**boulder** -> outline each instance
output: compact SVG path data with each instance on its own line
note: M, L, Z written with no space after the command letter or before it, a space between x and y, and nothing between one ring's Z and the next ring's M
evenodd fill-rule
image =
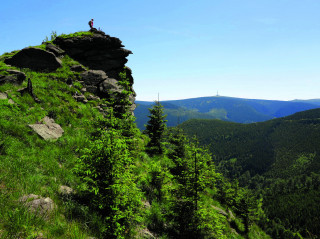
M19 199L19 202L23 203L31 212L38 213L42 216L47 219L48 217L53 211L56 207L56 206L53 201L53 200L48 197L46 198L33 194L28 194L30 195L25 195Z
M58 68L62 66L61 60L60 60L52 53L42 49L31 47L29 48L25 48L20 51L12 57L10 58L5 59L4 63L11 65L22 68L29 68L36 71L54 71Z
M8 98L7 94L5 93L0 92L0 100L3 100Z
M45 140L54 140L59 138L63 135L64 131L59 124L56 124L53 119L50 118L46 116L42 119L42 123L38 123L30 125L28 126L30 127L39 135Z
M80 75L81 79L84 83L85 85L89 85L96 86L100 83L107 79L108 77L104 71L100 70L90 70L85 72L84 72Z
M46 43L46 50L53 53L54 55L58 57L64 55L65 53L65 51L60 48L59 47L55 45L50 43Z
M0 75L0 85L2 84L9 83L17 85L21 85L26 78L26 75L22 72L15 70L7 70L7 73L10 75Z
M71 188L67 186L63 185L62 184L59 188L59 194L63 196L69 196L73 194L74 192L75 191Z
M117 80L112 78L108 78L101 83L100 82L99 88L99 92L105 94L109 96L111 95L115 95L115 93L121 93L123 91L123 87L119 85Z
M87 92L94 93L92 94L97 94L98 92L98 87L96 86L91 86L87 85L86 88Z
M80 95L74 95L73 98L78 102L82 102L86 103L87 101L86 97L82 94Z

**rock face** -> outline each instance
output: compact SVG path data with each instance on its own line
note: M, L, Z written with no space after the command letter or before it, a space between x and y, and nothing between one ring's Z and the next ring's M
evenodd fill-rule
M2 84L9 83L18 85L22 84L25 79L26 79L26 75L22 72L15 70L8 70L6 71L10 74L8 75L0 75L0 85Z
M114 78L118 78L118 74L122 71L124 66L127 61L126 57L130 54L132 54L132 52L123 48L122 42L117 38L108 36L102 32L97 32L90 36L86 36L67 38L57 37L53 43L57 45L62 49L70 56L81 63L81 64L94 70L101 70L105 71L108 76Z
M117 93L121 93L123 91L123 87L119 86L116 79L112 78L108 78L99 84L99 92L104 93L104 94L109 96L110 97L116 97Z
M115 97L117 93L121 93L122 89L124 88L119 85L117 80L113 78L109 78L104 71L100 70L91 70L84 72L80 75L83 82L84 86L88 92L93 93L100 96L104 98Z
M64 132L60 125L55 123L54 120L46 116L42 120L43 123L40 123L29 125L32 129L44 139L47 140L53 140L57 139L62 136L62 135Z
M102 98L106 98L110 97L110 94L106 94L107 89L117 91L122 89L116 82L120 80L119 73L122 72L127 61L126 57L133 52L123 48L122 42L117 38L107 35L101 31L97 31L91 36L83 36L66 38L58 37L52 42L67 53L69 56L91 70L81 73L81 80L83 81L88 92L96 94ZM132 74L130 69L126 67L126 76L129 80L131 89L132 91L133 79ZM135 97L135 92L129 99L134 103Z
M83 84L86 88L88 92L96 94L98 94L98 87L100 83L107 79L108 79L108 77L104 71L100 70L88 70L90 71L83 72L80 76L83 82Z
M4 60L6 61L3 61L7 64L22 68L29 68L36 71L54 71L58 68L61 67L61 62L53 53L37 48L31 47L29 48L25 48L20 51L12 57Z

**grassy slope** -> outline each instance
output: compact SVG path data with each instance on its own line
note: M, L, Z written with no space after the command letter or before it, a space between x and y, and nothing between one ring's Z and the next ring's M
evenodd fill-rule
M27 86L25 81L22 86L14 86L10 84L0 85L0 91L8 93L8 98L13 100L16 104L11 104L6 100L0 100L1 113L0 118L0 177L1 203L0 212L2 216L0 220L0 230L13 234L19 232L28 235L43 231L47 236L57 238L86 238L89 232L74 220L69 221L63 215L68 214L57 193L60 185L66 185L74 187L77 181L71 170L77 157L77 149L85 146L86 142L94 128L94 121L102 116L93 106L97 103L79 104L71 96L80 89L81 85L71 89L65 82L68 78L75 79L78 75L69 70L69 66L77 63L66 56L63 60L63 67L52 73L38 73L25 69L21 69L32 82L35 95L41 100L40 104L35 103L31 96L27 94L22 96L15 90ZM30 214L17 204L17 200L23 195L30 193L52 198L58 205L58 210L50 221L46 222ZM46 115L55 119L56 123L60 124L65 131L63 137L54 142L46 142L36 135L28 125L38 122ZM4 63L0 62L1 70L7 68Z
M74 87L69 87L65 82L70 78L75 80L78 74L70 71L70 66L78 63L66 56L62 59L63 67L52 73L40 73L25 69L10 68L23 71L32 81L35 95L42 101L36 104L30 95L26 94L22 96L16 90L27 86L25 81L22 86L15 86L10 84L0 85L0 92L7 92L8 98L13 100L16 104L10 104L8 100L0 100L0 225L0 238L34 238L41 233L48 238L87 238L91 236L99 236L98 232L100 219L98 215L87 207L82 205L70 198L59 195L58 190L60 185L66 185L76 189L79 179L72 170L79 155L78 149L86 147L91 135L96 129L95 122L99 120L102 116L100 112L93 107L99 103L92 101L85 104L76 102L71 96L83 87L78 83L74 83ZM18 202L20 197L28 194L35 194L51 198L57 204L57 209L51 217L47 220L31 213ZM45 116L51 116L64 130L63 137L55 141L47 142L40 138L28 125L38 122ZM142 153L136 160L138 178L149 177L146 173L150 168L149 164L155 160ZM270 238L259 228L254 226L250 233L249 238ZM3 58L13 55L9 53L0 57L0 74L9 68L3 63ZM228 234L230 238L244 238L240 235L237 235L229 228ZM219 202L215 201L218 206L226 210ZM227 220L223 219L227 225Z

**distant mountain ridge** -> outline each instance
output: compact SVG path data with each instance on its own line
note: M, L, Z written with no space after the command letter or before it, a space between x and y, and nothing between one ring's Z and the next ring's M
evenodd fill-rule
M320 99L319 99L284 101L274 100L250 99L239 98L220 96L212 96L179 100L161 101L161 103L164 107L168 122L167 123L168 126L175 126L189 119L217 119L240 123L249 123L265 121L275 118L284 117L298 112L320 107ZM141 129L143 129L148 120L147 116L149 113L148 108L150 108L154 102L142 101L136 101L137 107L135 113L137 126Z

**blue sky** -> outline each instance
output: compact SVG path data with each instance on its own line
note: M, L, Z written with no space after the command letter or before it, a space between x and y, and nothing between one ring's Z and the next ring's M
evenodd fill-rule
M314 0L170 0L130 0L104 1L62 0L49 1L39 0L15 0L1 2L0 15L1 28L0 35L0 54L25 47L39 44L54 31L60 34L84 30L88 30L88 21L93 17L95 26L103 29L107 34L120 38L127 49L133 52L127 64L132 69L135 82L134 87L137 93L137 100L156 100L159 92L161 100L181 99L216 95L217 91L224 96L264 99L286 100L320 98L320 0Z

